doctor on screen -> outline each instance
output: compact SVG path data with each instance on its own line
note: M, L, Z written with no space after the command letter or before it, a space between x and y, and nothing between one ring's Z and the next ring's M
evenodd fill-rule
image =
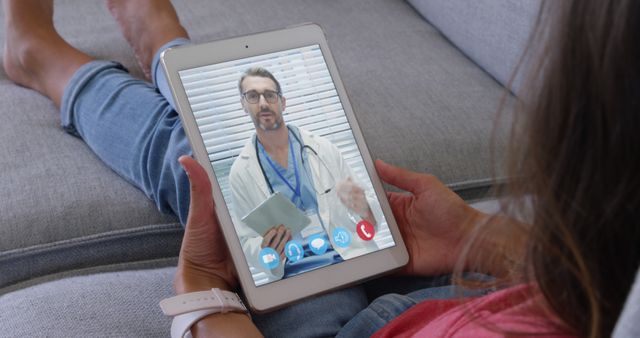
M376 250L377 246L373 238L377 229L377 220L383 220L378 207L375 216L371 206L374 200L369 201L363 189L356 184L351 169L344 160L338 148L326 139L285 123L283 117L286 101L279 83L271 73L263 68L249 68L241 77L238 84L241 95L241 105L254 123L256 132L246 144L232 166L229 179L232 199L240 242L250 265L266 274L269 282L332 264ZM264 233L258 233L240 220L276 191L288 199L311 219L311 224L297 234L282 225L272 227Z

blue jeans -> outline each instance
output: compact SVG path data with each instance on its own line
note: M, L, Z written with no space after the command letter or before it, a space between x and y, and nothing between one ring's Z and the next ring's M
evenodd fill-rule
M160 211L177 215L182 224L186 224L190 197L189 180L177 160L180 155L190 155L192 152L178 115L175 110L166 80L158 66L160 50L154 58L152 69L154 84L133 78L121 64L108 61L93 61L81 67L73 76L64 92L61 107L61 124L65 130L82 138L98 157L122 177L140 189L155 202ZM267 336L298 337L326 337L339 335L343 337L362 336L363 332L374 332L392 318L419 300L435 293L451 297L451 289L440 289L399 298L401 296L386 296L372 303L368 310L362 311L369 304L365 287L361 285L313 298L266 315L254 315L254 320L259 329ZM165 47L187 43L186 39L168 43ZM380 316L380 308L388 308L387 315ZM370 316L376 317L374 326L369 324Z
M144 192L157 206L160 211L177 215L182 224L186 223L190 198L188 178L177 160L180 155L192 155L191 148L185 135L178 115L174 108L166 80L158 67L159 53L154 58L153 69L157 75L153 77L171 100L167 100L159 91L155 85L132 77L120 64L108 61L93 61L81 67L72 77L64 92L61 107L61 121L63 129L82 138L101 160L122 177ZM166 47L180 43L175 41L164 46Z
M494 291L494 289L466 289L451 284L450 275L430 278L392 277L387 279L398 285L398 293L390 292L376 298L367 306L342 327L336 336L340 338L355 337L369 337L405 311L417 304L426 300L449 299L464 297L475 297L484 295ZM464 278L479 281L490 281L492 277L475 273L466 273ZM385 284L387 290L394 290L395 286L389 286L384 279L372 281L374 290L380 288L375 284Z

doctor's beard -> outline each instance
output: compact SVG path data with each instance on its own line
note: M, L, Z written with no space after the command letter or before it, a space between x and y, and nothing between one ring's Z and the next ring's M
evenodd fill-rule
M259 128L264 131L272 131L280 129L283 124L283 119L281 115L279 116L273 111L269 109L264 109L266 110L262 110L259 112L254 117L252 114L252 119L256 127ZM269 113L273 115L275 120L273 124L269 126L266 125L260 122L260 114L262 114L263 113Z

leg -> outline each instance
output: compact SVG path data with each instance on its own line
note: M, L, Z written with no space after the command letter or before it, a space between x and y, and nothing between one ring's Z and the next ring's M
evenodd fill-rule
M60 107L63 91L72 76L78 68L92 60L89 56L77 50L64 41L56 32L53 25L53 1L27 0L5 0L3 4L5 13L5 28L6 34L3 63L4 68L9 78L21 85L33 89L50 98L56 106ZM53 54L56 58L50 58Z
M145 82L134 79L122 68L112 63L102 63L81 69L76 75L67 90L61 112L64 127L80 135L96 154L115 171L140 189L153 200L161 211L177 214L182 224L186 223L189 201L189 184L184 172L177 162L178 156L192 153L185 136L178 115L154 87ZM134 50L137 59L145 74L149 74L151 60L160 47L178 38L188 38L187 32L180 24L174 9L169 0L147 0L125 1L111 0L106 4L119 25L125 37Z
M151 65L151 72L152 82L167 101L172 108L177 111L177 110L167 78L167 77L163 70L160 66L160 57L162 52L167 49L174 47L190 44L190 40L185 38L178 38L173 40L162 46L154 56Z
M254 322L265 337L335 337L339 330L350 320L366 307L368 303L362 286L357 286L351 288L340 290L310 299L264 315L252 315Z
M188 34L179 21L177 14L170 1L166 0L137 0L133 1L129 0L107 0L108 9L119 24L125 38L132 47L139 64L148 80L152 78L151 67L152 59L154 55L162 46L171 41L179 38L188 39Z
M368 281L363 284L365 290L367 294L367 298L372 301L384 295L391 293L395 293L404 295L418 290L451 285L452 284L451 275L445 275L428 277L414 276L403 276L392 275L388 276L385 276Z
M452 285L450 276L443 275L431 278L420 277L412 278L382 278L372 283L383 283L391 281L401 281L398 290L394 285L376 286L376 292L385 289L388 293L380 296L370 303L366 308L351 319L340 331L336 336L341 338L354 337L366 337L372 335L407 310L420 302L432 300L460 299L470 297L479 297L495 291L495 287L475 288L469 289L462 286ZM477 273L464 273L463 278L469 281L488 283L493 281L493 277Z
M6 18L6 43L4 53L4 67L9 77L19 84L36 90L50 98L61 110L62 126L81 137L107 165L145 192L164 212L172 212L179 216L182 222L186 222L189 199L188 181L177 161L179 155L191 153L177 116L164 99L150 84L133 78L118 64L94 60L67 44L55 31L52 20L53 1L27 0L14 0L3 2ZM167 42L157 38L154 42L161 44Z
M192 153L190 147L177 114L155 87L148 82L133 78L122 66L114 62L102 61L94 61L81 67L71 78L63 96L61 108L61 118L63 127L69 132L80 136L100 159L121 176L140 189L152 200L162 212L174 214L178 216L182 224L186 223L189 201L189 181L177 160L179 156Z
M180 24L177 14L170 2L165 0L157 1L140 0L136 1L108 0L107 5L111 13L119 24L124 36L133 49L139 64L147 79L152 81L174 110L177 110L165 74L159 66L161 52L169 48L190 43L188 33Z

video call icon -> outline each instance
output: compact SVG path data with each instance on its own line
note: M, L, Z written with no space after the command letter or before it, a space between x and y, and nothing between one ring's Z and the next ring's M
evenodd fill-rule
M264 247L260 252L260 261L263 266L268 269L273 269L279 266L280 262L279 254L272 248L270 247Z

